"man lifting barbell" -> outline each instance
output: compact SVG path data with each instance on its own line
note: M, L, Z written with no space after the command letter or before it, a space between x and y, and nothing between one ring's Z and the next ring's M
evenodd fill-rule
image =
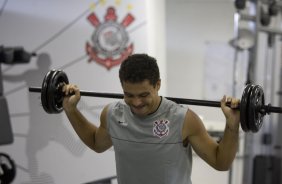
M192 152L191 148L204 160L216 170L228 170L235 157L238 145L239 124L240 120L244 122L243 128L247 131L252 130L250 124L259 130L263 116L276 107L264 106L263 92L259 86L250 86L244 90L240 106L238 99L224 96L216 106L220 106L226 118L226 124L223 136L219 144L208 134L201 119L188 106L182 106L172 101L176 99L158 96L158 92L161 86L159 71L156 60L145 54L134 54L126 59L121 65L119 72L120 81L125 95L109 95L109 97L124 99L107 105L103 110L100 117L100 126L97 127L86 119L84 115L76 108L82 94L86 96L100 96L92 92L82 92L76 85L68 84L68 79L63 71L50 71L43 80L42 89L30 88L30 92L41 92L41 101L46 112L53 113L59 112L63 109L77 134L88 147L99 153L107 150L113 145L115 152L118 183L125 184L151 184L161 184L165 183L174 184L184 184L191 183ZM213 106L208 101L202 105ZM244 109L244 116L239 114Z

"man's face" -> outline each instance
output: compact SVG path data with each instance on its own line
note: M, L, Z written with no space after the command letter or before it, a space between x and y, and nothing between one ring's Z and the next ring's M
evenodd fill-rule
M151 85L149 81L148 80L144 80L143 82L138 83L122 82L122 86L124 93L124 99L126 103L131 109L132 112L136 115L140 117L143 117L157 110L158 107L160 102L160 98L158 95L158 91L160 88L160 82L159 80L155 86Z

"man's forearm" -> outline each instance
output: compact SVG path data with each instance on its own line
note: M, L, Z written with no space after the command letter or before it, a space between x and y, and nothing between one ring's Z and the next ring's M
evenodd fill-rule
M229 169L236 155L238 149L239 135L239 127L234 128L230 128L227 123L226 125L223 137L220 142L218 147L217 154L217 165L219 166L220 170L225 170Z

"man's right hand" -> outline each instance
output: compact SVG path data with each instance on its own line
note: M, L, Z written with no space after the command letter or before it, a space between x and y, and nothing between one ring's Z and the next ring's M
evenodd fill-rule
M78 87L79 86L77 86L73 84L67 84L63 86L62 90L65 95L63 102L63 107L65 111L71 111L75 109L76 109L78 103L81 97L80 95L80 91Z

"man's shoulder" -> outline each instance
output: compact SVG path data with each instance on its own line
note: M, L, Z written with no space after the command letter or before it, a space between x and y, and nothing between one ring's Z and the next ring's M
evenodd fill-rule
M188 109L188 106L181 104L179 104L175 102L172 100L168 99L164 97L163 100L163 104L165 105L163 105L165 109L170 109L172 111L182 111L186 113Z

